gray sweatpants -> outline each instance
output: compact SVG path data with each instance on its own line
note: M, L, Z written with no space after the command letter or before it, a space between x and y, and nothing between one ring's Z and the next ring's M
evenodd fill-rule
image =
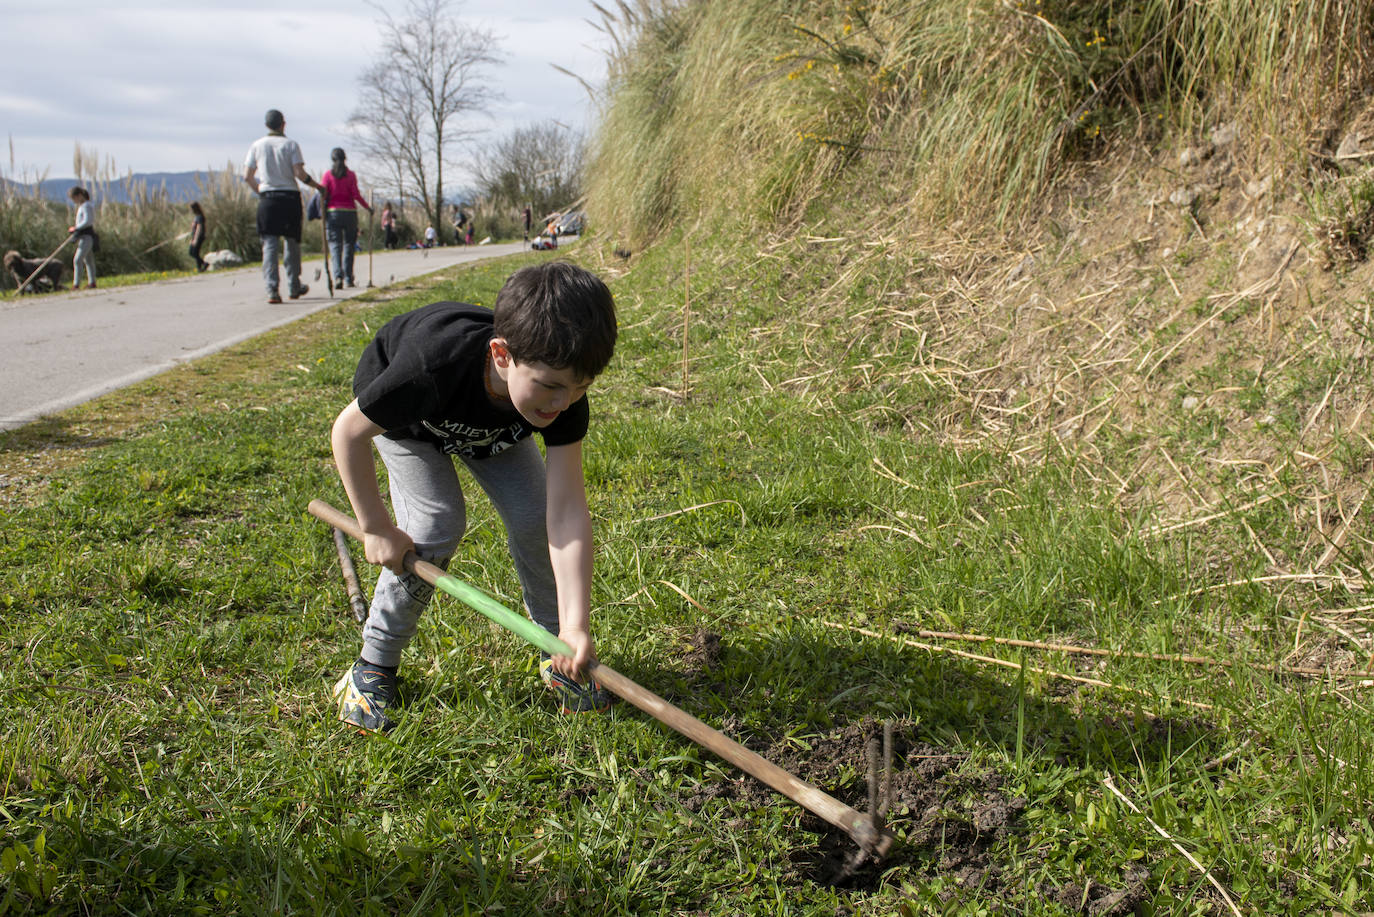
M491 500L506 526L508 546L521 584L526 612L551 634L559 631L557 592L550 559L546 527L546 475L544 462L532 437L487 460L461 460ZM453 456L444 453L435 445L414 439L393 440L379 435L373 441L388 471L392 508L397 526L412 537L419 557L446 568L466 528L465 502ZM403 651L417 631L419 618L432 597L433 588L411 573L400 577L386 569L380 574L364 631L363 657L374 664L398 666Z
M88 234L79 234L76 238L76 249L73 262L73 287L82 286L82 270L84 266L86 274L86 284L92 284L96 283L96 274L94 254L94 238Z

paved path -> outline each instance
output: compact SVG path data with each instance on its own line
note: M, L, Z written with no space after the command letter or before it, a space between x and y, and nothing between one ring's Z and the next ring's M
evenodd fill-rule
M302 274L311 290L299 300L267 304L259 265L155 283L52 295L19 297L0 301L0 430L11 429L165 371L175 365L225 348L365 291L367 263L365 253L354 264L361 287L336 291L332 301L323 278L312 280L321 261L306 261ZM519 252L524 244L509 244L375 253L372 278L378 287L460 263Z

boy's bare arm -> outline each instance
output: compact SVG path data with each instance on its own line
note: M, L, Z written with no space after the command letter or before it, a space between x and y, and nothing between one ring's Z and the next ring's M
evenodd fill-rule
M340 477L364 536L365 556L369 562L385 566L399 574L404 572L403 562L406 554L414 548L412 539L394 524L379 491L371 439L384 431L361 412L355 399L340 414L332 427L331 444Z
M595 645L590 632L590 597L593 561L592 527L585 494L580 443L548 448L546 457L547 491L546 525L548 533L550 556L558 592L560 636L575 651L572 657L555 657L553 663L555 670L579 680L583 679L586 667L596 659Z

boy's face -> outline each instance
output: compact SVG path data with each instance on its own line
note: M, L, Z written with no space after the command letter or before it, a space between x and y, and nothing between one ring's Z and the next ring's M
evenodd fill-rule
M496 338L491 341L492 369L496 379L491 380L494 393L507 397L521 416L536 428L546 427L587 392L593 380L581 377L572 368L555 368L539 362L517 362L511 356L502 339Z

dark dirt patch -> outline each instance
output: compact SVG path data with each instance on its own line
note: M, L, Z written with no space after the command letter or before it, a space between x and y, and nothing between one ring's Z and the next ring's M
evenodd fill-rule
M1141 866L1128 871L1123 878L1125 884L1123 888L1116 888L1090 880L1085 887L1075 882L1056 887L1041 886L1038 891L1041 895L1073 913L1085 914L1091 917L1124 917L1135 912L1136 908L1149 896L1146 885L1149 871Z
M566 805L574 801L585 802L595 796L598 790L594 785L584 783L563 788L559 793L559 802Z
M947 898L1025 895L1029 892L1089 917L1125 917L1148 898L1148 870L1136 865L1114 885L1090 879L1086 886L1076 883L1059 886L1047 882L1030 891L997 860L1001 843L1023 830L1021 817L1028 800L1007 792L1005 775L971 762L966 754L919 740L915 722L893 721L893 767L887 824L901 839L882 863L861 857L849 836L805 810L799 827L818 836L815 845L794 847L784 868L785 878L862 891L875 889L887 869L905 865L916 876L955 880ZM759 741L746 742L766 758L862 812L868 811L867 757L870 738L881 738L882 723L864 720L806 739L807 749L793 739L779 740L764 748ZM754 806L779 805L780 797L755 779L743 775L703 785L682 803L694 813L719 801L737 801ZM737 731L728 722L725 732Z
M715 670L719 666L721 654L721 639L719 635L705 629L698 629L689 640L689 648L683 659L686 677L690 680L694 680L704 674Z
M913 723L894 724L893 767L888 825L906 839L883 863L852 862L853 841L809 815L802 825L822 835L817 850L798 850L791 859L798 877L837 886L863 889L875 887L884 869L902 863L915 866L925 863L943 874L956 876L965 888L996 892L1002 885L1001 870L992 860L989 849L1015 830L1026 800L1003 794L1004 777L997 773L970 766L967 756L912 739ZM834 776L845 763L866 774L868 740L882 731L876 724L849 726L815 744L818 754L813 758ZM841 800L861 810L867 810L867 776L832 792ZM825 786L824 775L814 772L806 778Z
M666 699L691 711L698 708L699 695L704 694L728 697L733 689L719 677L725 648L720 635L700 627L689 635L681 637L679 662L664 673L673 676L674 684L665 687L662 693ZM721 726L723 731L731 733L729 722Z
M893 767L888 824L907 839L885 862L855 861L856 845L847 835L810 813L805 813L800 827L821 837L816 847L798 849L791 854L789 868L795 878L858 889L875 887L883 871L894 864L928 861L942 872L959 872L968 886L994 890L999 887L1001 870L990 860L989 848L1015 831L1026 800L1004 794L1002 774L969 766L966 756L915 739L916 724L901 720L893 723ZM865 722L847 724L829 733L806 738L806 747L789 738L758 751L766 758L862 812L868 809L867 763L870 740L881 737L881 723ZM738 800L754 806L777 804L777 796L760 782L742 777L703 786L683 803L693 812L715 800Z

